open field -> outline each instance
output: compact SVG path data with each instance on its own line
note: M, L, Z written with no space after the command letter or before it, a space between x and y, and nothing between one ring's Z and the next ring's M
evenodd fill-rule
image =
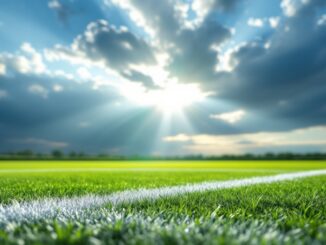
M0 244L33 243L60 244L65 243L76 244L85 243L96 244L117 242L131 244L182 244L186 243L201 244L214 244L218 243L239 244L283 243L288 244L326 244L326 162L300 161L252 161L198 162L194 161L144 162L58 162L25 161L8 162L0 162Z

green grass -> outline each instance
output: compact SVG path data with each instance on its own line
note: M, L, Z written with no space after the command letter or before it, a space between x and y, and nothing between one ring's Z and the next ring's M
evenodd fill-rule
M115 207L109 206L95 210L89 210L86 214L61 220L45 218L36 222L10 225L0 228L0 244L16 244L24 242L28 244L97 244L106 243L137 244L298 244L326 244L326 175L290 181L190 194L160 199L153 201L143 201L131 204L125 204ZM305 161L291 162L281 162L263 161L239 162L170 162L166 164L162 162L64 162L0 162L0 198L2 204L10 203L14 200L32 200L36 198L51 197L78 196L88 193L106 194L120 190L175 185L214 180L237 179L253 176L272 175L280 173L313 169L326 169L326 162L309 162ZM60 169L60 172L18 172L12 171L6 172L1 170L46 169ZM78 172L68 172L73 168L78 168Z
M257 160L251 161L190 161L185 161L0 161L0 170L11 169L66 169L77 168L86 170L91 168L118 169L137 169L148 168L157 170L172 169L226 169L250 169L254 170L259 169L273 169L294 170L317 169L325 168L326 161L261 161Z
M245 187L205 192L207 193L193 193L171 198L163 198L154 202L150 201L143 201L139 203L125 205L121 205L120 208L128 210L128 212L144 212L149 215L157 213L163 214L168 213L181 214L197 218L202 217L209 218L214 212L214 216L218 216L231 217L243 221L249 219L259 219L266 220L270 218L277 219L284 217L281 225L298 226L302 228L309 223L319 225L326 224L326 176L316 177L270 184L263 184ZM197 205L200 203L205 203L205 205Z
M50 197L79 196L91 193L102 194L108 194L117 191L128 189L150 188L164 186L168 186L191 183L216 180L236 179L247 177L269 175L275 174L275 172L201 172L167 172L163 171L158 172L146 171L141 172L129 171L124 171L120 172L87 172L33 173L10 173L0 174L0 203L9 203L13 201L32 200L37 198Z

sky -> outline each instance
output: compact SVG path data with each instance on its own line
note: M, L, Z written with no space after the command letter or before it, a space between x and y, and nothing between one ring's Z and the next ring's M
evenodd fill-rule
M49 152L56 148L65 152L80 151L91 154L144 155L180 155L199 154L210 155L279 152L294 152L301 153L326 151L326 0L316 0L116 0L0 0L0 152L17 151L28 149L39 152Z

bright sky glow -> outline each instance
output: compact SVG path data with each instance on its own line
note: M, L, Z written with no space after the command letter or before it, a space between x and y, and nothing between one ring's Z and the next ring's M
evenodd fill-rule
M126 97L131 101L139 105L153 107L157 109L164 114L171 114L180 113L187 107L193 104L193 103L202 102L208 94L201 91L197 85L186 84L182 84L171 82L165 86L167 87L150 90L146 90L140 87L135 87L135 90L130 90L127 86L123 92Z
M237 123L239 121L245 116L246 112L244 110L240 109L240 110L229 112L219 114L211 115L210 114L210 118L215 119L222 120L231 124Z

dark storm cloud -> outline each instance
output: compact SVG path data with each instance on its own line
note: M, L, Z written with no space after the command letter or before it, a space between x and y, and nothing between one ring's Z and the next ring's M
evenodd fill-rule
M113 92L111 88L102 87L97 90L91 89L90 84L75 84L70 80L48 77L37 75L16 74L12 77L0 76L0 89L7 91L8 96L0 101L0 151L31 149L43 152L62 147L62 150L68 151L72 150L90 153L141 154L147 154L151 152L159 126L157 121L161 115L153 115L151 108L137 108L122 104L116 104L117 100L121 102L121 97ZM29 93L28 87L37 83L49 92L46 98L34 93ZM52 91L53 86L60 84L64 89L59 92ZM80 126L83 121L89 125L85 128Z
M120 101L121 97L110 87L94 90L89 83L75 85L73 81L62 78L31 74L16 74L9 76L0 76L0 89L6 91L8 96L0 101L0 151L31 149L39 151L48 151L63 145L66 151L72 150L83 151L90 153L107 152L120 149L118 153L134 153L148 151L154 139L142 136L150 131L153 136L157 125L157 121L146 122L150 110L132 110L116 106L116 101ZM38 94L31 93L28 88L36 84L43 87L48 93L47 97L43 97ZM53 85L61 85L63 89L59 92L53 91ZM89 125L86 129L79 125L86 121ZM137 133L143 134L137 137Z
M125 27L119 28L112 26L110 26L108 22L104 20L99 20L89 24L83 34L78 36L74 41L71 48L59 46L50 51L56 54L61 54L75 58L86 59L93 62L99 62L104 61L106 66L118 72L123 76L133 81L144 83L144 86L153 86L151 78L139 71L130 68L131 65L152 65L156 64L153 48L145 41L127 30Z
M151 77L148 76L138 71L131 69L130 69L122 72L121 75L131 81L133 81L141 83L147 88L150 89L157 88L157 87L154 83Z
M219 88L221 92L219 95L224 99L235 102L252 109L259 109L269 113L277 118L288 120L299 121L305 125L312 125L326 123L326 87L325 83L326 79L326 26L318 26L316 23L317 11L320 7L325 6L325 1L312 1L300 9L294 17L287 19L285 25L287 29L281 29L273 35L270 39L272 46L268 49L263 48L263 43L254 45L250 44L244 46L233 54L232 59L238 60L239 64L233 72L228 75L222 77L220 84L212 84Z
M14 150L32 149L39 152L49 151L56 148L61 148L66 151L83 151L89 153L139 154L150 154L154 144L160 138L156 138L162 115L158 114L154 116L151 108L137 108L129 104L111 87L102 87L96 90L92 89L92 83L77 83L71 79L43 74L22 74L12 69L8 75L0 75L0 91L6 91L7 96L0 100L0 152ZM28 89L34 85L41 86L47 93L46 98L39 93L33 93ZM63 89L54 91L53 87L59 85ZM82 122L86 122L87 127L83 127Z
M75 43L77 50L84 53L89 59L99 60L103 59L107 62L108 66L118 70L123 70L131 64L153 64L155 61L151 47L143 40L139 38L127 30L121 29L117 29L111 26L105 21L97 21L89 24L86 31L83 35L78 37Z
M183 83L188 83L208 81L215 81L217 77L214 71L217 61L216 57L218 53L215 49L212 49L212 45L217 45L231 37L230 30L220 24L214 15L215 10L223 11L232 9L237 1L232 1L218 0L207 3L200 3L204 6L209 5L208 9L201 23L197 26L193 28L184 28L182 18L175 9L175 1L133 0L128 3L138 10L144 18L147 26L154 30L155 37L170 56L171 62L168 68L172 76L176 76Z
M109 95L100 90L93 90L90 84L78 84L78 86L72 81L64 78L52 77L42 75L22 74L17 73L13 76L0 76L0 88L8 92L7 98L2 100L0 104L1 123L13 127L21 128L25 130L29 127L36 127L43 124L50 123L63 118L75 115L112 101L120 97L111 90ZM34 93L29 88L34 85L37 85L47 92L46 98L40 93ZM53 89L55 85L61 86L62 91L56 93ZM87 100L83 99L87 97Z
M215 67L217 62L216 58L218 53L216 50L212 49L212 45L217 45L219 44L231 36L229 30L222 26L210 16L208 16L200 27L194 30L183 30L176 38L175 42L178 49L173 52L172 49L172 61L169 68L173 75L177 76L181 82L186 82L190 83L195 82L199 83L216 81Z
M241 1L233 0L215 0L212 7L212 10L231 10L236 4L237 3Z
M128 3L141 13L145 21L146 26L151 28L155 33L154 38L161 44L156 49L163 50L170 55L171 62L168 68L172 76L176 76L181 82L188 83L207 81L215 81L217 77L214 71L216 64L217 51L212 49L212 45L217 45L231 37L230 30L224 27L218 22L214 16L214 10L223 11L232 9L236 1L226 1L222 0L212 1L200 25L191 29L187 29L183 28L182 18L175 9L175 1L134 0ZM74 49L68 48L57 48L56 52L61 52L73 56L82 56L94 61L104 60L107 66L117 71L123 76L131 81L142 82L146 88L151 88L153 85L151 78L139 71L129 68L130 65L137 65L141 64L152 65L156 63L155 56L156 50L144 40L127 30L113 27L105 21L97 21L88 25L87 30L81 35L77 37L73 44Z

